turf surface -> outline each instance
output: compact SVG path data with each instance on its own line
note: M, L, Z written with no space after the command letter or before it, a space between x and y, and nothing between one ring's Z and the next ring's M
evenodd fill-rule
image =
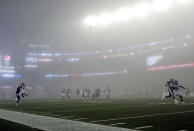
M147 131L168 131L187 130L191 131L194 130L194 98L188 98L185 100L185 104L174 104L169 100L161 101L158 99L128 99L118 100L114 99L108 100L103 99L97 100L86 100L74 99L70 100L62 99L37 100L24 100L16 108L14 101L2 100L0 102L0 108L4 109L30 113L48 116L55 117L63 119L82 121L99 124L108 125L127 128L134 129L139 129Z
M37 129L29 127L29 126L22 125L17 123L5 120L1 119L0 120L0 131L43 131L38 129Z

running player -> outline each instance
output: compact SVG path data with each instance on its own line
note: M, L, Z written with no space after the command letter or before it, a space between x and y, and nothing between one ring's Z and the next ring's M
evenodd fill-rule
M168 94L170 95L164 96L163 95L162 100L165 98L172 98L173 99L175 103L179 103L178 102L175 98L173 90L175 89L174 79L173 81L172 77L170 80L166 82L165 87L168 87Z
M25 98L24 97L24 96L28 96L28 94L25 94L25 85L23 82L18 88L17 86L16 93L16 98L17 96L16 105L17 106L19 102L21 97Z
M182 93L180 90L180 88L185 89L187 89L181 85L176 79L174 82L175 85L174 92L175 97L176 96L178 96L182 104L183 102L184 104Z

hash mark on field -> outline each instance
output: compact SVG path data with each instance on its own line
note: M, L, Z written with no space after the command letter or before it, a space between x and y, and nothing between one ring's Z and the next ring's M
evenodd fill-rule
M142 127L136 127L135 129L137 130L141 129L150 128L154 126L144 126Z
M112 126L117 125L122 125L127 123L116 123L112 124L108 124Z
M186 113L190 113L194 112L194 110L190 110L192 111L186 111L178 112L164 113L158 114L154 114L139 116L126 117L122 118L115 118L103 120L94 121L90 121L93 123L104 122L111 121L120 120L131 119L135 118L133 119L138 118L143 118L150 117L159 116L168 115L181 114Z

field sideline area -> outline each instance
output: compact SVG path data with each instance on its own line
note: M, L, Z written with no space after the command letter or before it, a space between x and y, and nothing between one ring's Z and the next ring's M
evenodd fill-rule
M130 129L148 131L172 131L187 130L189 131L194 130L194 98L185 98L185 104L173 104L172 101L168 100L161 101L160 99L153 99L113 99L107 100L103 99L95 100L73 99L52 99L44 100L46 99L36 100L32 100L28 99L24 100L16 107L13 100L0 100L0 109L22 112L44 116L63 119L67 120L78 121L95 124L105 125L110 126L126 128ZM0 123L9 123L8 121L4 122L4 121L0 119ZM18 128L22 128L20 125Z

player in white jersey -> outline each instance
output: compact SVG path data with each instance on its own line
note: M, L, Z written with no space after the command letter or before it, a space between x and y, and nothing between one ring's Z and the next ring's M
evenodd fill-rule
M174 81L172 78L170 80L166 82L165 87L166 88L167 86L168 91L168 95L163 94L162 98L160 99L163 100L165 99L163 98L167 98L171 99L172 98L175 103L179 103L178 102L175 98L174 91L175 86Z
M105 91L104 89L104 94L108 100L110 97L110 90L109 86L106 86Z
M181 85L176 79L174 82L175 86L173 91L175 96L178 96L182 104L183 103L184 103L183 97L182 93L180 89L182 88L183 89L187 89Z

